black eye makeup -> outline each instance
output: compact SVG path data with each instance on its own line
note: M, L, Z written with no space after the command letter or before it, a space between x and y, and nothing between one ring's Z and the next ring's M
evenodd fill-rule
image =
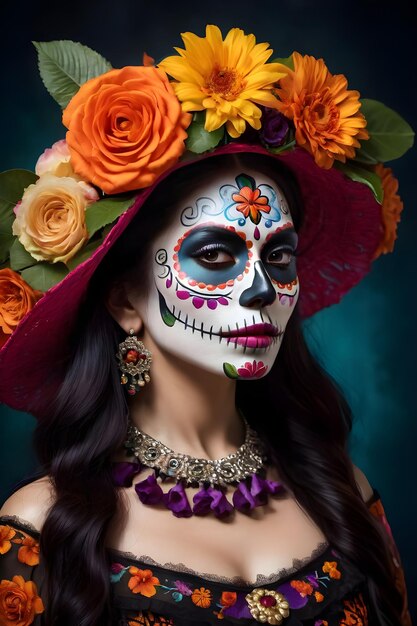
M296 250L298 241L298 237L293 228L288 228L274 234L263 247L261 253L261 258L267 271L272 278L277 281L283 283L288 283L292 281L296 278Z
M182 270L190 277L199 282L210 283L216 282L218 284L235 278L244 271L248 257L248 250L245 241L234 232L224 228L206 226L195 230L184 240L178 253L178 260Z

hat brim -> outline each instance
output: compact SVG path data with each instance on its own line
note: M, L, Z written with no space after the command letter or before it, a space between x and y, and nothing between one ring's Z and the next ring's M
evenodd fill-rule
M300 231L297 264L300 287L299 308L303 317L308 317L323 308L338 302L346 292L359 282L368 271L381 236L381 208L369 188L348 178L335 168L325 170L317 166L310 154L300 148L275 156L259 145L231 143L188 161L181 161L160 177L154 185L139 192L130 208L122 214L101 245L90 258L74 269L59 283L48 291L21 322L0 351L0 400L13 408L41 416L47 412L52 396L56 391L57 365L67 349L67 342L92 276L104 257L127 227L157 185L171 173L199 159L214 158L220 154L253 153L263 154L283 162L293 173L300 188L304 214L303 223Z

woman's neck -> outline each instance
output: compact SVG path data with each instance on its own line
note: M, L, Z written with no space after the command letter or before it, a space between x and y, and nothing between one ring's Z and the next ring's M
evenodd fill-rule
M244 442L245 428L235 406L235 381L196 367L172 355L158 351L154 356L154 367L150 370L151 382L143 388L130 403L130 417L139 429L157 439L175 451L197 457L213 459L220 458L235 451Z

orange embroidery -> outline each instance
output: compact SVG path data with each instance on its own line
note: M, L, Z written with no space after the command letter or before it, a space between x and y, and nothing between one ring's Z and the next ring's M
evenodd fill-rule
M330 578L339 579L341 578L341 573L337 568L337 562L333 561L334 562L325 561L324 565L322 567L323 572L328 573L330 577Z
M307 595L311 595L313 591L313 588L311 584L302 581L296 580L291 580L290 585L295 589L304 597Z
M12 545L11 541L17 532L7 525L0 525L0 554L5 554L10 550Z
M229 607L234 605L237 599L237 593L235 592L229 592L227 591L222 593L220 603L225 607Z
M25 581L22 576L14 576L12 580L2 580L0 584L0 623L4 626L29 626L34 620L36 615L43 613L44 607L42 600L38 595L36 584L31 581Z
M211 603L211 591L202 587L199 589L195 589L191 596L192 602L197 606L203 608L208 608Z
M359 596L356 596L352 601L344 600L344 611L345 615L340 622L340 626L368 626L368 619L367 610L361 593Z
M322 602L324 600L324 596L320 592L316 591L314 593L315 598L317 602Z
M139 569L133 566L129 567L129 573L132 575L128 583L129 587L133 593L138 593L146 597L150 597L156 594L156 590L155 585L159 585L160 583L158 578L153 576L152 571L148 569L144 570Z
M40 549L39 544L36 540L29 536L27 536L20 540L15 542L21 544L18 553L18 560L21 562L30 566L34 566L39 564L39 553Z

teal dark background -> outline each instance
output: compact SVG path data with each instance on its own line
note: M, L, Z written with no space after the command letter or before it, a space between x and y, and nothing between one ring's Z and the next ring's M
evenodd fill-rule
M158 59L171 53L173 45L181 45L179 33L188 30L203 35L205 23L219 24L224 32L235 25L256 36L258 41L269 41L277 56L286 56L294 50L324 58L332 73L344 73L348 78L350 88L358 89L364 97L377 99L401 113L416 130L417 88L415 65L417 25L411 14L412 3L399 1L353 2L290 0L218 1L200 2L187 0L163 2L74 0L70 3L22 2L2 8L0 37L2 53L0 115L0 170L16 167L32 169L42 151L64 135L59 108L44 89L36 69L36 56L30 40L74 39L92 47L110 60L114 67L141 63L143 50ZM381 495L404 563L412 613L417 614L415 562L417 557L416 525L417 521L416 479L417 471L416 385L417 381L416 299L416 151L412 151L392 166L400 181L400 190L405 206L395 253L378 260L370 274L337 306L319 313L306 324L306 331L316 353L342 386L353 408L355 421L351 442L351 456ZM3 499L14 483L32 471L35 466L30 440L34 424L32 417L14 412L3 406L0 410L0 459L1 495Z

